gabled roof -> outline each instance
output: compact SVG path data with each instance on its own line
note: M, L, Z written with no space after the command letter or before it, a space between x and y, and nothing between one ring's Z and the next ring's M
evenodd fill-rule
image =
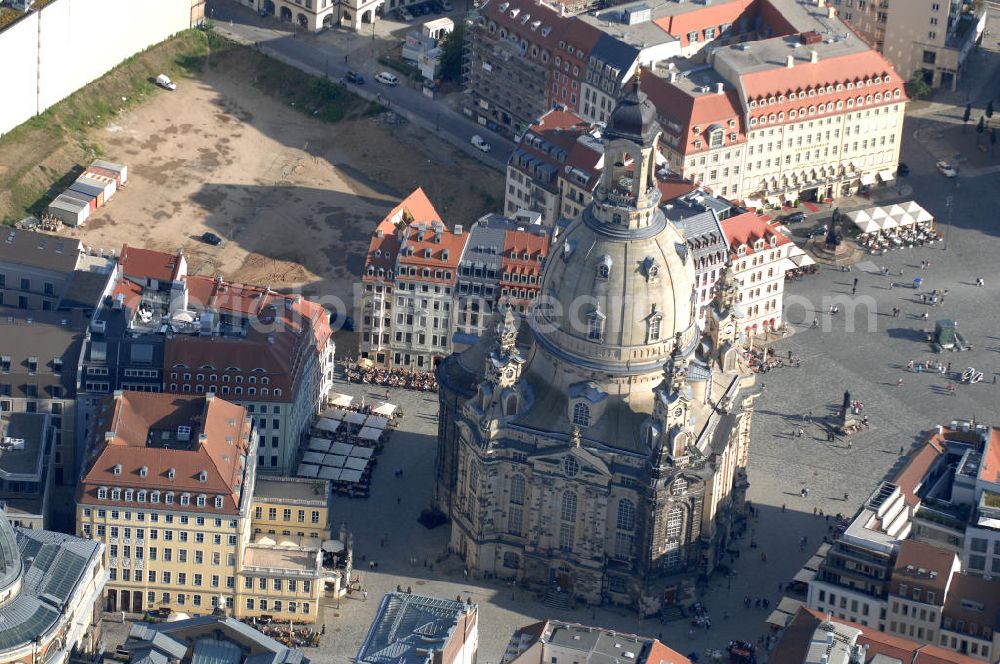
M735 23L744 12L754 4L756 0L725 0L712 3L694 10L657 18L652 21L668 33L680 39L683 46L690 45L689 35L692 31L700 33L707 28L716 28L723 25Z
M231 513L237 511L247 463L246 456L252 453L252 423L244 408L211 395L187 396L166 393L122 392L104 401L95 421L92 443L92 460L85 472L78 495L80 502L91 504L125 504L121 501L97 498L99 487L155 490L191 495L191 504L188 509L196 509L195 496L205 494L208 498L204 510L211 512L221 511L212 504L216 495L224 498L222 512ZM185 440L179 432L179 427L188 427Z
M0 229L0 263L10 263L68 274L74 270L83 249L79 240L30 231L11 228Z
M183 255L179 252L174 254L141 248L131 247L126 244L122 248L119 260L119 264L125 277L154 279L160 281L173 281L184 275L183 271L184 262Z
M746 246L745 255L751 255L755 251L753 244L759 239L764 239L766 248L771 248L770 240L774 238L776 246L781 246L792 242L789 238L777 230L770 222L770 218L766 216L760 216L753 212L746 212L721 221L721 225L732 254L735 259L738 255L737 251L740 246Z
M925 477L937 460L945 453L944 444L944 435L934 432L921 448L907 457L903 467L894 478L894 483L898 485L904 496L905 501L912 507L921 502L918 493Z

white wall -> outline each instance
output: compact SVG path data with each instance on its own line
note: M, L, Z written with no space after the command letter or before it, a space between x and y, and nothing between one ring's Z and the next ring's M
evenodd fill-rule
M190 26L192 0L57 0L41 10L32 14L0 33L0 61L9 63L0 78L6 102L0 107L0 135L63 99L88 83L98 78L127 58Z
M0 75L0 89L4 90L3 101L0 105L0 135L33 117L36 113L37 51L38 22L36 14L23 19L0 33L0 62L6 63Z

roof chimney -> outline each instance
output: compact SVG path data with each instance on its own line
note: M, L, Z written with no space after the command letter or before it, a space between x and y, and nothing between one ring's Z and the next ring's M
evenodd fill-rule
M715 84L717 94L722 94L724 91L724 83L720 81Z
M674 83L676 82L677 78L677 72L673 70L671 70L669 74L669 82Z
M786 56L786 67L789 68L793 68L794 66L794 59L795 61L794 55L790 54Z
M827 15L828 19L834 19L836 16L836 10L834 6L830 5L831 6L827 6Z
M819 56L818 52L814 49L810 51L810 62L813 63L817 63L819 60Z

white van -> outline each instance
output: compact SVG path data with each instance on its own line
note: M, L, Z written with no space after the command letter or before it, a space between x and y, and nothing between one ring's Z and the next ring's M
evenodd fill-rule
M155 82L158 85L163 88L171 91L175 90L177 86L170 78L163 74L161 74L156 77Z
M388 72L383 71L375 74L375 80L381 83L390 87L394 87L398 85L398 77Z
M479 135L477 134L472 136L471 141L472 145L484 152L489 152L491 149L491 144L484 139Z

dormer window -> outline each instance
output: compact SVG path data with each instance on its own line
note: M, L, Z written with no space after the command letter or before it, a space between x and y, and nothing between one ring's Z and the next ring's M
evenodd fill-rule
M133 500L134 493L132 489L126 489L124 492L124 500L130 502Z
M99 487L97 494L98 499L103 500L107 499L108 495L108 489L105 487Z
M111 499L116 501L120 499L121 495L121 491L117 488L113 488L111 492Z
M223 497L221 496L216 496L214 500L214 507L220 510L223 506Z
M116 476L120 476L122 471L122 467L121 464L116 464L113 468L113 474Z
M167 472L167 479L172 481L175 477L176 472L174 468L169 468Z
M204 508L206 505L206 496L202 494L203 495L198 495L196 501L197 507Z
M207 482L208 476L208 475L207 471L203 470L199 472L198 478L199 482L203 482L201 483Z
M601 261L598 266L597 273L598 278L607 280L609 278L611 269L613 263L611 257L607 255L602 256Z
M604 327L606 316L597 308L587 316L587 339L591 341L595 341L599 342L603 340Z
M155 490L150 493L150 502L155 504L159 503L160 499L160 492Z
M165 498L164 500L165 504L170 505L174 504L174 494L171 492L169 492L165 494Z
M186 493L182 493L180 497L180 505L184 506L188 506L190 503L190 495Z
M148 467L144 466L142 466L139 470L139 476L143 478L147 477L148 473Z

